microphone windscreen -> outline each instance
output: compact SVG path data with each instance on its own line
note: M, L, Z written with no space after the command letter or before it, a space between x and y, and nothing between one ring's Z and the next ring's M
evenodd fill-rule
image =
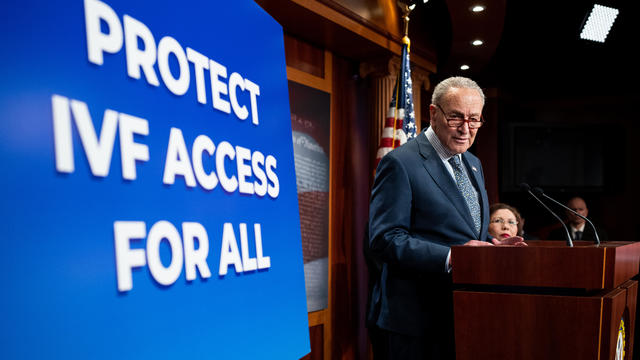
M531 189L531 187L526 183L522 183L519 185L521 189L522 190L526 192L530 191Z

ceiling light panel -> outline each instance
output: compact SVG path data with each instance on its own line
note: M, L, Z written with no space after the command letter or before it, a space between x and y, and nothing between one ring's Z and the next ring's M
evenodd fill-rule
M596 4L595 4L584 26L580 35L580 38L593 41L604 42L620 10Z

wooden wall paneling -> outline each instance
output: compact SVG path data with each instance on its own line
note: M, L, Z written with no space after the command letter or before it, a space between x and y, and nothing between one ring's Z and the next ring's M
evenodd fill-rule
M366 302L366 287L367 275L362 252L362 241L368 208L368 150L370 140L368 122L357 96L357 76L353 76L351 69L356 68L348 60L334 57L329 52L325 52L325 75L322 79L289 66L287 70L289 79L331 93L331 109L329 223L329 308L309 314L309 326L324 325L324 359L360 359L366 351L366 332L364 328L364 306Z
M399 36L392 41L389 33L381 31L374 26L363 21L356 15L345 8L337 9L321 2L316 0L292 0L290 1L304 8L327 19L343 28L348 30L362 38L370 41L397 54L401 53L402 47ZM433 66L429 61L427 66Z
M334 1L322 0L256 0L256 2L280 23L287 32L303 38L308 42L318 44L324 48L330 49L333 53L353 59L361 60L381 57L390 53L400 56L402 47L401 35L390 32L374 23L358 15L358 10L343 6ZM434 53L427 49L422 49L421 54L412 55L412 61L430 72L435 72L436 66L436 58ZM394 13L384 13L384 17L397 18L395 2L388 2L383 10ZM375 11L382 8L378 7L366 10Z
M334 311L333 305L333 301L335 294L332 284L334 283L336 274L334 274L333 265L335 261L334 257L335 237L334 229L336 225L335 199L336 189L336 180L335 163L339 157L335 148L336 120L334 115L335 97L333 91L333 62L332 55L329 51L325 51L325 55L324 64L325 64L324 77L325 83L328 87L328 91L331 95L331 101L330 142L330 156L329 215L329 242L328 246L329 258L329 277L328 282L329 286L328 290L329 294L328 301L327 317L325 321L325 329L324 358L327 360L332 359L331 354L332 345L334 340L333 325L334 316L332 316Z
M354 359L354 318L352 310L353 297L351 296L352 280L352 272L350 267L352 255L352 248L351 235L354 221L351 209L353 202L353 193L349 185L353 178L349 167L351 127L352 120L349 109L350 96L348 86L344 75L344 63L335 58L334 82L335 86L331 106L332 118L335 119L332 135L332 153L337 155L331 164L333 173L342 175L336 177L333 184L335 191L332 195L332 210L334 214L335 225L331 228L333 242L331 250L332 261L331 266L332 282L331 280L332 332L333 336L332 359Z
M400 67L400 57L389 57L361 63L359 69L359 76L367 82L368 87L366 104L370 127L369 128L369 136L371 140L369 147L369 154L367 158L369 165L368 175L369 179L368 189L372 187L376 161L376 155L385 121L388 112L393 90Z
M322 50L320 59L309 54L320 54L313 47L290 36L285 36L285 56L287 60L287 79L331 94L330 147L329 202L329 218L328 222L329 230L328 248L329 254L329 271L328 308L309 313L308 317L312 343L318 341L319 325L322 330L322 350L317 350L317 342L314 349L312 345L312 352L303 359L317 359L322 358L326 360L330 359L332 339L331 329L332 295L332 289L331 285L333 281L332 268L332 242L334 217L333 210L334 176L333 164L335 160L335 154L333 140L334 129L333 108L334 98L332 94L332 54L328 51ZM311 71L317 74L321 73L323 78L309 73L303 70Z
M311 348L311 352L302 358L300 360L324 360L324 330L325 326L322 324L317 325L309 327L309 332Z
M342 138L344 131L344 124L339 112L340 106L337 102L340 102L339 96L333 96L331 104L332 123L331 151L333 155L341 154L338 156L333 156L331 163L331 173L335 174L339 173L343 176L333 178L332 184L331 203L332 204L331 211L333 223L330 230L331 234L332 242L330 250L330 256L332 260L330 264L332 278L329 285L331 295L330 302L332 310L331 314L332 324L333 345L331 351L331 359L340 358L335 356L340 350L345 340L345 332L338 324L343 322L344 311L343 310L344 304L340 303L343 299L341 292L345 278L344 266L345 262L343 245L341 240L343 236L342 231L346 223L344 218L345 206L348 202L345 198L347 195L344 190L344 178L346 174L342 173L344 166L344 148L345 144Z
M367 334L364 325L364 312L366 303L368 275L363 253L363 239L367 220L369 192L368 182L370 169L368 159L369 147L371 140L369 133L370 123L366 114L366 83L354 73L358 68L354 62L334 55L332 105L332 117L334 126L332 130L333 150L336 155L332 171L336 173L332 207L334 221L331 254L332 258L331 307L333 344L332 349L332 359L361 359L367 356Z
M330 74L332 70L331 57L331 53L327 51L323 52L324 60L324 71L325 77L323 78L318 77L296 68L292 66L287 65L287 79L301 84L321 90L330 94L332 90Z
M292 36L285 34L284 38L285 50L286 48L285 55L287 66L294 68L301 71L306 74L309 74L321 79L325 79L324 72L325 61L324 54L324 50L315 46L299 40Z
M389 34L388 36L399 39L402 37L401 11L395 0L319 0L328 6L332 7L338 11L371 28L382 34Z

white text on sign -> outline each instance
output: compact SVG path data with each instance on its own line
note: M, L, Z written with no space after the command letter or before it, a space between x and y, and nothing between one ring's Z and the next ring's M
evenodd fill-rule
M208 70L212 105L214 109L230 114L232 109L236 117L241 120L248 119L249 111L246 105L240 103L241 93L248 92L253 125L259 125L258 103L257 99L260 94L260 86L236 72L232 72L229 76L227 67L188 47L184 50L178 41L170 36L163 36L157 44L151 30L143 23L128 15L124 15L122 23L117 14L109 5L97 0L84 0L87 42L88 60L95 65L104 65L104 53L114 54L121 51L124 42L127 73L131 78L140 79L143 72L147 83L153 86L159 86L160 82L154 67L157 64L161 78L165 86L175 95L182 96L189 90L191 78L190 63L193 67L196 83L197 102L207 104L205 70ZM178 63L178 76L174 77L169 65L171 54ZM107 24L108 32L103 32L101 23ZM139 41L144 44L143 49L138 48ZM229 100L224 99L227 95Z
M173 185L177 176L182 176L187 187L196 187L196 182L206 190L213 190L219 182L223 190L230 194L235 192L262 197L268 194L273 199L278 197L280 190L280 183L276 172L277 160L274 156L268 155L240 146L234 146L226 141L221 141L216 147L212 140L205 135L200 135L194 140L190 158L181 129L172 128L169 137L163 177L163 184ZM104 111L102 126L99 134L95 128L86 103L58 95L52 95L52 104L56 171L63 173L74 173L75 163L73 137L73 123L77 131L92 174L98 177L107 177L110 171L115 140L117 134L120 142L122 177L127 180L135 180L137 176L136 162L147 162L150 158L148 145L134 141L134 135L145 136L149 135L149 125L146 119L108 109ZM236 161L235 174L228 173L224 166L227 160ZM211 164L203 162L205 151L208 155ZM216 169L208 172L209 167Z
M182 222L182 236L176 227L172 223L162 220L153 224L147 233L146 223L142 221L114 221L114 238L116 259L117 289L122 292L129 291L133 288L133 280L132 273L133 269L147 265L154 280L165 286L171 286L180 276L184 265L186 281L196 280L197 271L204 280L212 276L207 262L209 251L209 237L204 227L196 222ZM263 270L271 267L270 257L263 254L262 235L261 227L259 223L254 224L254 241L255 257L251 256L246 223L239 223L240 247L239 247L232 223L224 223L223 230L218 276L225 276L231 264L237 274L258 270ZM171 259L168 266L163 265L160 255L160 244L164 239L168 242L171 254ZM145 248L131 248L131 242L147 238Z

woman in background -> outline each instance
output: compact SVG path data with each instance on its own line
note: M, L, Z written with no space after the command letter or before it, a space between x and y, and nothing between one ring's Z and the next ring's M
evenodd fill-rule
M490 222L488 231L490 235L499 240L519 235L519 229L518 225L521 218L519 212L512 206L502 203L496 203L490 206Z

